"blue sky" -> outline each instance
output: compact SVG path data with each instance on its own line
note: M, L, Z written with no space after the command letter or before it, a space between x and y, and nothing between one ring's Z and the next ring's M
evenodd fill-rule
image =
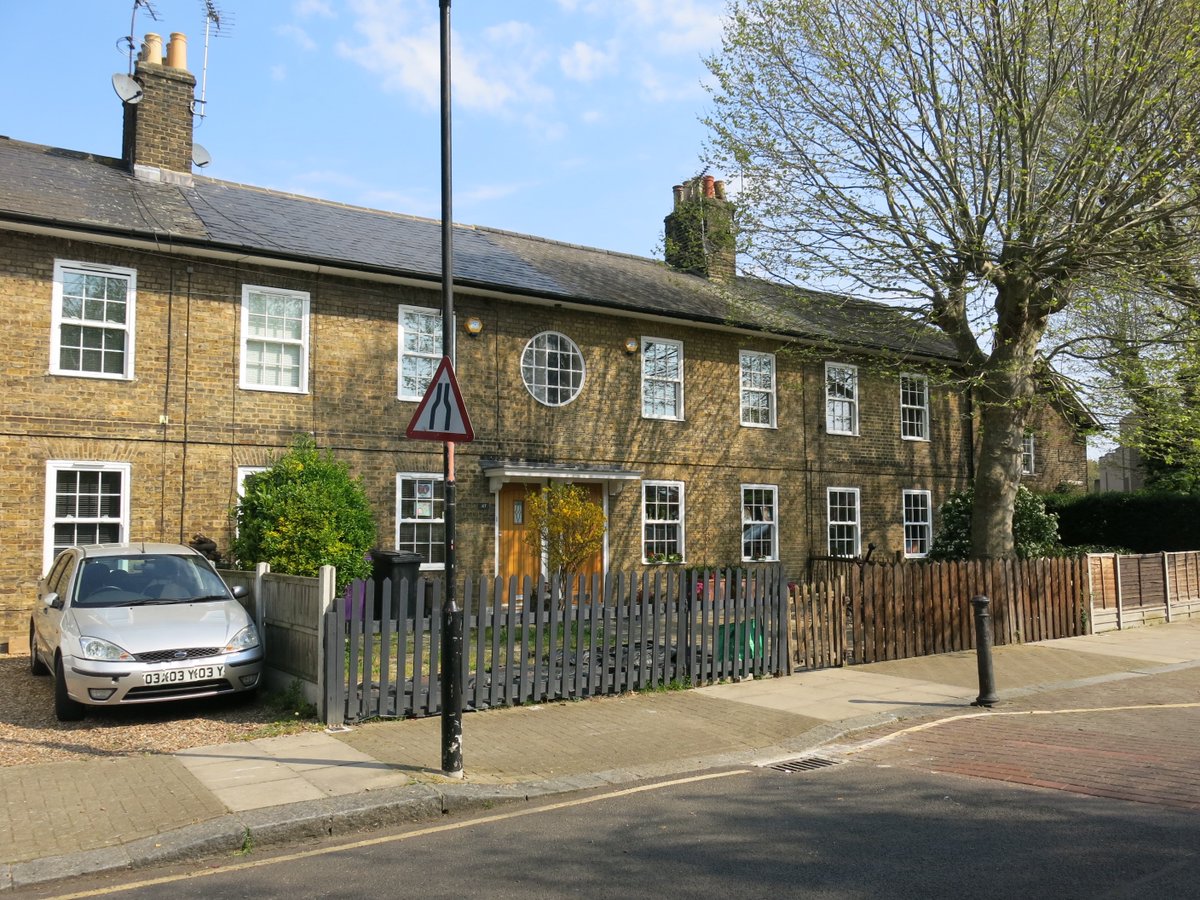
M719 47L723 0L453 0L454 220L646 256L660 255L663 217L671 210L671 186L699 172L706 130L698 120L708 108L703 57ZM205 116L195 134L214 159L204 174L222 179L434 218L440 218L438 0L214 0L228 24L210 41ZM128 68L122 36L128 34L133 0L0 0L0 135L114 157L120 155L121 107L109 79ZM187 33L189 68L200 78L204 48L205 0L152 0L160 21L139 10L136 32Z

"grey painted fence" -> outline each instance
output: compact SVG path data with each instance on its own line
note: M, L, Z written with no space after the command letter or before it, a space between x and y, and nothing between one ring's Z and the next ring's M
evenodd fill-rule
M245 587L250 593L241 601L255 620L264 644L266 660L266 683L273 690L287 689L293 682L298 682L306 699L319 705L325 692L321 680L322 664L320 623L333 591L334 570L328 566L322 569L323 576L318 578L271 573L269 565L262 563L253 571L219 570L227 585Z
M729 679L785 674L790 670L787 584L778 568L700 572L658 571L567 584L467 577L461 594L465 623L463 671L465 709L479 709L548 700L607 695L671 684L699 685ZM354 582L326 614L325 674L327 722L335 724L338 710L350 721L374 717L416 717L440 714L441 581L420 578L411 599L407 580L395 591L389 580L381 583L377 602L375 582Z

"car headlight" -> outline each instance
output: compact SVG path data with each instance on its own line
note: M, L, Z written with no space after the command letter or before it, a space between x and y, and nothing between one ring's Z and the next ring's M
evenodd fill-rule
M225 652L236 652L250 649L259 646L259 637L255 626L251 624L239 631L227 644L224 649Z
M95 660L104 660L127 661L132 660L133 656L123 649L113 643L94 637L84 636L79 639L81 656L86 659Z

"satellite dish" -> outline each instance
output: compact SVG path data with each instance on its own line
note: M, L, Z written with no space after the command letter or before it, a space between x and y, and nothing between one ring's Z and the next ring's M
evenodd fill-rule
M141 87L131 76L121 73L117 73L112 76L113 89L123 102L132 105L138 104L144 95Z
M192 148L192 160L193 164L200 168L204 168L212 162L212 158L209 152L200 143L193 143Z

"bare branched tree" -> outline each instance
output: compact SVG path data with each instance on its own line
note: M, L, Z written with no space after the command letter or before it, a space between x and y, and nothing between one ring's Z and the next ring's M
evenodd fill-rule
M714 162L743 174L742 227L754 265L781 278L906 303L952 339L978 401L981 431L971 535L976 556L1013 556L1012 515L1019 478L1021 438L1044 364L1038 350L1051 317L1107 282L1138 285L1140 290L1194 303L1200 295L1191 273L1200 236L1200 0L732 0L722 51L707 61L715 80L710 124Z

